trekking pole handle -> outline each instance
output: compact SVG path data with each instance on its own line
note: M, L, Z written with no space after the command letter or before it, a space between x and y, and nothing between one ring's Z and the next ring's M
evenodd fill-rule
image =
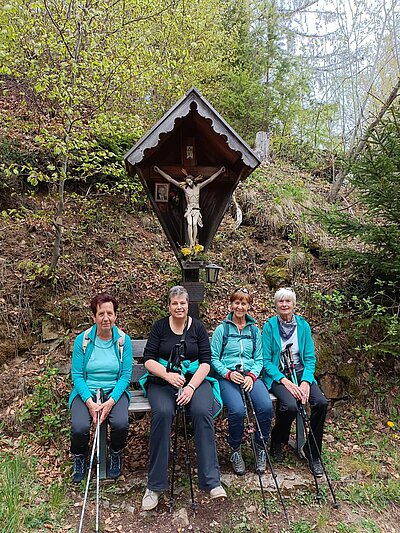
M96 403L99 404L101 403L102 397L102 389L100 388L98 388L96 392Z

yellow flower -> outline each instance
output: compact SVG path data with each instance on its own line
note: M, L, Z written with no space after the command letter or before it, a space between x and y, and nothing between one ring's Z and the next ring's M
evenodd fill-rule
M196 254L200 253L204 251L204 246L199 244L196 244L194 248L194 253Z
M395 427L395 423L391 421L388 421L387 424L390 428L394 428Z
M186 257L191 255L191 251L190 248L184 247L182 247L181 250L182 255L185 257Z

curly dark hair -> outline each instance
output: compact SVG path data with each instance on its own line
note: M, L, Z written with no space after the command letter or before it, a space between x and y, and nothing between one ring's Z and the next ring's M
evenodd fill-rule
M115 314L116 313L118 308L118 303L117 299L113 296L107 293L102 293L93 297L90 303L90 308L92 312L93 316L96 316L98 306L100 306L104 303L112 302L114 310Z

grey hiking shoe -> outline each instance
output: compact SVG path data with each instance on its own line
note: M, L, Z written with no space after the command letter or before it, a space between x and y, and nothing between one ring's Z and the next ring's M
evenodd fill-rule
M230 461L232 465L233 471L238 475L243 475L245 472L245 465L241 452L241 447L240 447L236 449L232 449L232 453L230 457Z
M144 511L148 511L153 509L158 506L159 497L159 493L155 491L153 491L147 488L143 497L142 502L142 510Z
M266 468L266 452L263 446L258 446L260 445L256 444L256 472L262 474L265 472Z

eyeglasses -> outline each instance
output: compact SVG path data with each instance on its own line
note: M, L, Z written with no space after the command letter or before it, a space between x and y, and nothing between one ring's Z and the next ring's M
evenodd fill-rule
M242 292L246 294L249 294L249 292L247 288L236 288L234 291L234 293L238 292Z

